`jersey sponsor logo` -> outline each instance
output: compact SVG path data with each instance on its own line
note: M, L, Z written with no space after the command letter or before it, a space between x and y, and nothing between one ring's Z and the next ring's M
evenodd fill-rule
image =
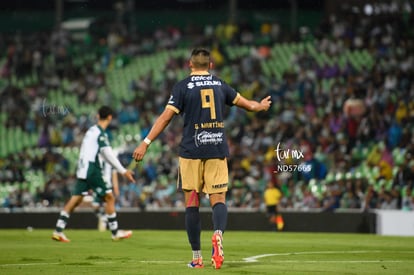
M195 85L199 87L200 86L221 86L221 82L219 81L198 81L200 82L195 82Z
M224 134L221 132L216 133L205 131L201 131L203 132L197 133L195 135L195 145L198 147L202 145L216 145L224 142Z
M224 184L220 184L212 185L213 190L214 189L219 189L227 187L227 183L222 183Z
M197 76L193 76L191 77L191 81L199 81L212 80L213 76L212 78L212 75L205 76L201 75Z
M222 85L221 81L217 80L211 80L213 79L212 75L208 75L210 76L192 76L190 82L187 83L187 88L189 89L193 89L194 87L211 86L220 86Z

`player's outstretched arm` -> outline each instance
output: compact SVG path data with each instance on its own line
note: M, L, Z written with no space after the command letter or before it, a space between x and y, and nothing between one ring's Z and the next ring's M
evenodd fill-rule
M166 108L163 112L157 119L154 124L146 138L141 142L139 146L137 146L133 153L132 157L137 161L141 161L145 155L148 148L151 142L158 137L158 136L168 125L175 114L175 112L170 109Z
M270 107L272 102L271 101L271 96L268 96L264 98L259 102L254 100L249 100L242 96L241 96L235 105L248 111L254 112L267 111Z
M133 172L129 170L128 170L123 166L115 155L112 149L112 147L108 146L101 148L101 153L105 160L120 173L128 179L129 181L134 182L135 180L133 176Z

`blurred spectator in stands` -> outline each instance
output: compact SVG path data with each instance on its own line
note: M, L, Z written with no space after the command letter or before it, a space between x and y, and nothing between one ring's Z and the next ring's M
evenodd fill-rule
M139 112L136 107L131 104L129 104L125 102L123 102L121 111L118 114L118 120L120 124L134 123L138 122L139 118Z
M301 163L303 171L302 172L305 182L307 182L311 179L316 179L320 180L325 178L327 174L327 168L325 164L316 158L314 157L302 163ZM309 168L309 171L305 170Z
M407 186L407 181L409 177L410 173L410 169L408 165L407 160L405 160L405 161L399 164L398 163L397 169L393 177L393 180L392 187L400 190L404 190L402 189Z
M301 203L302 203L299 209L308 210L317 209L321 206L319 201L317 197L315 196L307 185L303 184L301 187L303 195L303 197Z
M327 187L325 195L322 201L322 210L325 211L333 211L338 208L340 208L340 205L341 199L344 193L345 188L344 181L343 179L339 179L334 181L333 181L328 184Z
M21 203L22 207L35 207L34 198L34 194L30 191L28 187L25 187L21 192Z
M393 196L391 192L387 191L385 191L382 187L382 189L379 196L380 202L379 209L386 210L394 210L398 209L397 199L394 197Z
M5 197L3 203L2 207L12 209L16 208L21 207L20 201L19 198L19 191L17 190L13 190L13 191L9 193L7 197Z
M364 180L360 175L357 175L356 177L354 186L355 190L355 194L357 197L361 208L362 208L365 197L366 186L367 184Z
M379 197L378 199L378 194L375 190L373 185L372 184L368 184L363 203L362 204L362 208L365 212L366 211L374 209L379 208L380 204Z
M38 145L40 147L46 147L50 146L50 139L49 128L48 124L44 124L39 138Z
M348 179L347 181L346 179L346 190L343 195L340 202L340 208L349 209L358 209L361 207L360 203L359 198L356 194L355 190L355 186L352 180Z
M403 129L399 123L395 121L394 120L388 130L387 140L387 144L388 146L391 150L398 146L400 144L402 136Z
M412 192L412 186L408 186L403 190L402 201L402 210L410 211L414 211L414 195Z

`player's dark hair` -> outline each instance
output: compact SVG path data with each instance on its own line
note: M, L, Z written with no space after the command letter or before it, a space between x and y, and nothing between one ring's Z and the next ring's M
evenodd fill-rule
M208 56L210 56L210 52L207 49L203 48L196 48L192 50L191 56L201 55L210 57Z
M101 107L100 107L98 111L99 119L104 119L108 118L108 116L112 115L112 117L114 113L112 109L108 106L103 106Z
M204 68L208 69L210 64L210 53L207 49L203 48L194 48L191 54L191 62L192 62L194 67L197 68Z

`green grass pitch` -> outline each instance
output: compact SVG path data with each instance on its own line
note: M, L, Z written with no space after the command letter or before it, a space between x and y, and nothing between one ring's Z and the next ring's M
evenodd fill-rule
M414 274L414 237L392 237L363 234L305 233L227 231L224 236L225 262L220 270L214 270L210 263L211 244L210 242L211 232L203 231L202 236L202 248L205 265L205 269L190 269L185 266L192 256L185 231L136 230L130 239L114 242L110 238L110 233L93 230L65 230L67 236L71 239L71 243L60 243L51 240L52 230L19 230L0 230L0 274L128 274L280 274Z

